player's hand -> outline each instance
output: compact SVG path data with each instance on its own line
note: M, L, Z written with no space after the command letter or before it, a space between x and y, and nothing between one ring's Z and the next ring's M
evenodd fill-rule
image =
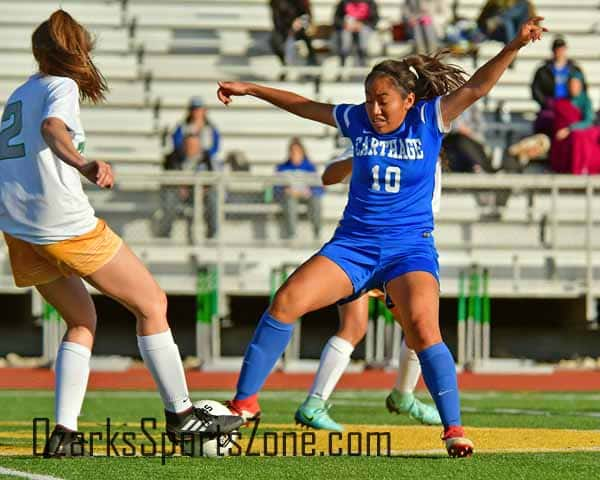
M570 129L566 127L558 130L555 135L556 140L560 141L565 139L569 136L570 132Z
M522 24L518 33L511 43L512 47L520 48L532 42L540 40L545 32L549 32L546 28L540 25L544 18L545 17L536 16L532 17Z
M80 173L91 182L102 188L112 188L114 184L114 177L111 166L107 163L102 161L92 161L86 163L79 168Z
M244 82L226 82L220 81L218 83L219 87L217 93L218 98L223 104L228 105L232 102L232 96L242 96L250 94L249 93L251 83Z

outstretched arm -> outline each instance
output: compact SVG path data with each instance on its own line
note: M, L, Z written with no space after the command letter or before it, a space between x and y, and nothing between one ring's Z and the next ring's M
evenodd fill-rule
M548 31L539 24L544 17L532 17L522 25L516 37L508 44L498 54L477 70L465 84L441 99L441 113L445 125L449 124L470 106L488 93L498 81L503 73L516 58L520 49L529 43L541 39L543 33Z
M344 181L352 172L352 157L341 160L332 162L333 163L328 164L321 177L323 185L330 185L340 183Z
M291 92L252 83L240 82L218 82L219 87L217 93L218 98L223 104L228 105L232 102L232 96L239 96L250 95L268 102L293 114L331 126L335 127L336 125L333 113L333 105L324 103L317 102Z

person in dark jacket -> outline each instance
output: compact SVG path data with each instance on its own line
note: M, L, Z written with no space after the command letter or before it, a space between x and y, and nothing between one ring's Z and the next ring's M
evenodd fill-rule
M551 137L554 121L554 102L555 100L569 97L568 80L573 74L578 74L582 81L584 91L588 91L584 74L579 66L568 58L567 44L563 36L559 36L554 39L552 46L552 58L548 60L536 71L531 87L532 97L540 105L540 111L536 120L534 130L538 133L543 133Z
M184 122L178 124L172 134L173 151L165 157L163 168L167 170L182 170L190 172L211 171L219 170L220 166L217 161L217 156L220 146L220 133L207 117L207 110L201 98L193 97L190 101ZM154 214L153 221L153 227L155 234L159 237L168 237L171 233L173 223L178 216L185 216L184 211L193 206L194 197L192 188L188 186L163 186L160 191L161 209ZM204 213L207 238L214 238L217 233L217 191L214 186L207 185L203 190ZM191 222L188 226L188 238L192 242Z
M547 60L544 64L537 69L531 87L533 98L543 109L549 99L562 98L566 98L569 96L568 87L568 79L574 72L578 72L583 80L584 90L587 90L583 73L578 65L568 58L567 43L563 37L559 36L553 41L552 48L552 59Z
M316 56L311 39L307 32L311 21L311 13L309 0L270 0L270 4L274 28L271 37L271 46L283 65L295 63L296 58L295 47L295 43L298 39L304 41L308 50L308 64L313 65L317 64Z
M347 58L350 54L353 47L356 47L358 63L361 67L366 65L368 39L370 35L376 27L379 20L377 5L374 0L342 0L337 4L334 16L334 25L337 35L338 45L338 49L342 66L344 66Z

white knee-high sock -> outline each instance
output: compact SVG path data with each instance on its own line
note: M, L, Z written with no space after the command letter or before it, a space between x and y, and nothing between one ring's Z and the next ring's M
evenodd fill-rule
M145 364L150 371L157 386L166 410L173 412L180 412L190 408L193 404L190 400L183 367L178 347L175 343L170 329L164 332L152 335L137 337L138 345L140 352Z
M340 337L334 336L329 339L321 354L319 367L316 374L314 382L309 394L324 400L328 399L349 363L351 355L355 347L349 342Z
M412 393L415 389L419 378L421 374L421 366L417 355L415 351L408 348L404 339L401 344L398 374L394 388L400 392L405 393Z
M55 414L56 424L60 424L68 429L76 431L78 426L77 421L83 403L89 376L91 351L85 346L72 342L63 341L59 349L55 366Z

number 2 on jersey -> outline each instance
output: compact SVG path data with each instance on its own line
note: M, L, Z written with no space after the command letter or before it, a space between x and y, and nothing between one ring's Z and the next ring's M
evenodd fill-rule
M3 124L9 122L12 118L12 122L0 132L0 160L10 159L24 157L25 155L25 145L22 143L14 145L9 145L10 141L20 134L22 129L22 101L18 101L6 105L1 121Z
M399 192L400 188L400 184L401 172L400 168L396 166L388 166L385 172L384 183L384 187L385 191L391 193L395 193ZM375 191L380 191L381 189L380 181L379 176L380 166L375 164L372 168L372 173L373 181L371 189Z

